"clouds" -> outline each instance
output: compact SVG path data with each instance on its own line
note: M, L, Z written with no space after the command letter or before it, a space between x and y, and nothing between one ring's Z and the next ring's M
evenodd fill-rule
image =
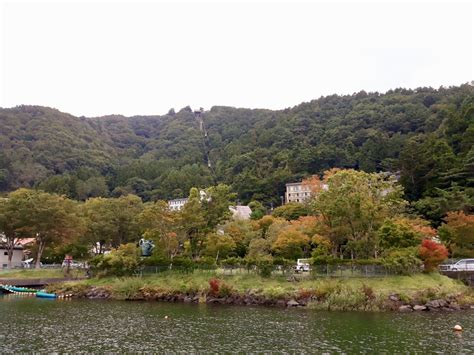
M36 104L52 106L74 114L91 116L115 113L130 115L164 113L171 107L225 105L279 109L324 95L351 93L358 90L383 91L396 87L434 86L459 84L473 79L473 6L468 3L454 4L404 3L396 5L381 4L305 3L298 4L242 3L135 3L29 4L10 2L3 5L3 43L2 47L3 89L1 105Z

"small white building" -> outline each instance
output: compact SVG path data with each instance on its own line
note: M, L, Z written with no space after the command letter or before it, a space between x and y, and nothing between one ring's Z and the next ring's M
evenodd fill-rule
M180 199L175 199L168 201L168 205L170 210L177 211L181 210L187 202L188 198L178 198Z
M169 200L168 203L170 210L177 211L181 210L187 202L188 200L188 198L179 198L177 199ZM204 190L200 190L200 201L206 200L209 201L209 198L207 198L207 195L205 191Z
M246 220L250 219L250 214L251 216L252 211L249 206L238 205L236 206L229 206L229 210L230 210L232 214L234 219Z
M24 249L22 245L16 245L13 250L12 263L12 267L20 267L22 266L22 262L24 259ZM8 266L8 251L4 246L0 246L0 268L7 268Z

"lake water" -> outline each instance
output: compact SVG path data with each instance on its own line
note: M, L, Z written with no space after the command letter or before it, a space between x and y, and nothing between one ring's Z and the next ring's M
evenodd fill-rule
M196 305L147 302L73 300L49 300L10 295L0 297L0 353L37 352L108 352L167 351L188 353L231 352L296 352L300 353L331 352L372 352L474 353L474 312L433 313L386 313L324 312L305 309L288 309L253 307ZM466 330L458 335L451 330L455 324L461 324Z

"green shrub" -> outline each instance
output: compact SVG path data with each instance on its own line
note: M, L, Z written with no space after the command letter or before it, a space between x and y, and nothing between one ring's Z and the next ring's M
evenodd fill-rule
M150 266L169 266L169 265L171 262L171 260L161 255L153 255L149 257L143 257L142 260L143 265Z
M343 258L342 260L331 255L332 256L320 255L314 255L312 259L312 264L315 265L332 265L344 263Z
M404 275L408 275L420 272L421 268L422 262L417 256L417 252L416 248L405 248L389 251L383 260L383 264L387 269L391 273Z
M228 258L221 260L220 264L224 267L235 268L237 268L243 265L244 263L243 259L238 257L228 257Z
M188 272L193 271L196 265L194 261L190 258L186 257L175 257L172 261L172 268L177 270L180 271Z
M141 261L139 255L139 250L134 243L122 245L108 254L102 255L98 255L90 261L92 271L98 276L123 276L132 275L140 270L141 266Z
M317 255L318 256L313 256L312 261L312 265L349 265L347 264L356 265L383 265L383 259L343 259L337 258L333 256L329 256Z
M220 286L219 292L219 296L222 297L227 297L232 295L233 293L233 287L230 285L224 282L222 282Z
M256 263L257 268L259 275L266 278L271 276L271 274L274 268L273 261L271 257L263 257L259 259L258 259Z
M195 261L195 266L201 269L208 270L216 269L217 267L215 258L207 256L205 256L200 258Z

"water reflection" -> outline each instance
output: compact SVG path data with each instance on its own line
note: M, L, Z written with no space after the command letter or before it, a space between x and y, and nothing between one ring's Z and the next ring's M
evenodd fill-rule
M395 313L369 313L319 312L302 309L251 308L161 303L73 300L67 301L12 297L0 298L1 329L0 338L3 352L79 352L149 351L214 352L256 351L261 352L387 352L433 352L468 353L474 351L474 335L469 329L474 328L473 312L399 314ZM461 334L452 332L452 326L459 323L467 330Z

